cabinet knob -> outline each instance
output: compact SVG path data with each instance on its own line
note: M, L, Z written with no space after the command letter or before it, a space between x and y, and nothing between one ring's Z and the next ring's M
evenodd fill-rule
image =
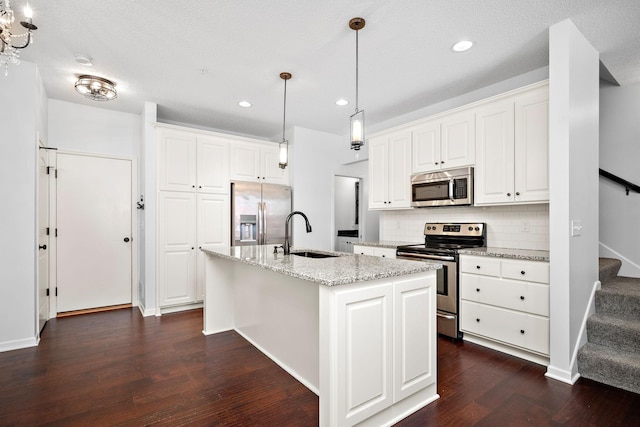
M476 318L476 322L480 322L480 319L478 318Z
M125 237L123 240L125 241L123 242L129 242L130 241L129 237Z
M522 300L525 300L525 297L524 296L520 296L521 301Z
M478 265L475 267L479 270L481 267Z
M526 274L524 270L520 272L522 274L520 275L525 275Z
M522 330L521 328L520 332L521 334L525 334L525 330Z
M387 256L383 254L382 257L386 257Z
M192 250L196 249L194 248L196 247L191 247Z
M516 196L519 196L520 194L520 192L516 192Z
M444 164L445 162L446 161L441 161L441 164Z
M201 184L200 186L199 184L198 188L202 188Z
M192 188L195 188L195 185L192 185Z
M360 252L361 255L364 255L364 252Z
M511 195L511 193L507 193L507 196L510 197Z
M435 162L435 165L438 165L439 163L440 162Z
M480 292L480 288L476 288L476 291L479 292Z

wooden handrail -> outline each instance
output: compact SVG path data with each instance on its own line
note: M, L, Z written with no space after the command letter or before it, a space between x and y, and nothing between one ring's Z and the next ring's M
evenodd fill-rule
M626 195L629 195L630 190L640 194L640 186L639 186L628 181L613 174L602 169L599 169L599 174L604 177L624 187L625 187Z

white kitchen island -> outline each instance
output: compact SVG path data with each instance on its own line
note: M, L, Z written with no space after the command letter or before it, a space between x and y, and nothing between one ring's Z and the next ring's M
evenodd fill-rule
M436 386L436 270L439 265L335 252L341 256L319 259L273 253L273 246L242 246L202 249L207 255L203 334L207 335L230 330L235 330L307 387L319 396L319 424L323 426L372 425L391 425L438 398Z

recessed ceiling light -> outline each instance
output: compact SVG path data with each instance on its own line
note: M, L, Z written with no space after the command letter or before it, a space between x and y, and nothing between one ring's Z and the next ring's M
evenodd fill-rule
M340 106L344 106L349 104L349 101L345 99L340 99L336 101L336 105Z
M469 49L473 46L473 42L468 40L462 40L453 45L452 49L456 52L461 52L465 51Z
M244 108L248 108L252 106L252 104L250 102L246 101L241 101L237 103L239 104L238 105Z
M86 66L92 66L93 62L92 58L86 55L82 54L76 54L75 57L75 61L80 64Z

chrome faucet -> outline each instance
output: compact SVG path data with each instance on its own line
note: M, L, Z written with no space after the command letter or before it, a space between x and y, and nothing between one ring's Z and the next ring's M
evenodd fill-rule
M289 223L292 217L297 214L302 216L306 223L306 232L309 233L313 230L306 216L303 212L299 211L292 211L287 217L285 223L285 240L283 246L285 256L290 254L289 230L290 226Z

